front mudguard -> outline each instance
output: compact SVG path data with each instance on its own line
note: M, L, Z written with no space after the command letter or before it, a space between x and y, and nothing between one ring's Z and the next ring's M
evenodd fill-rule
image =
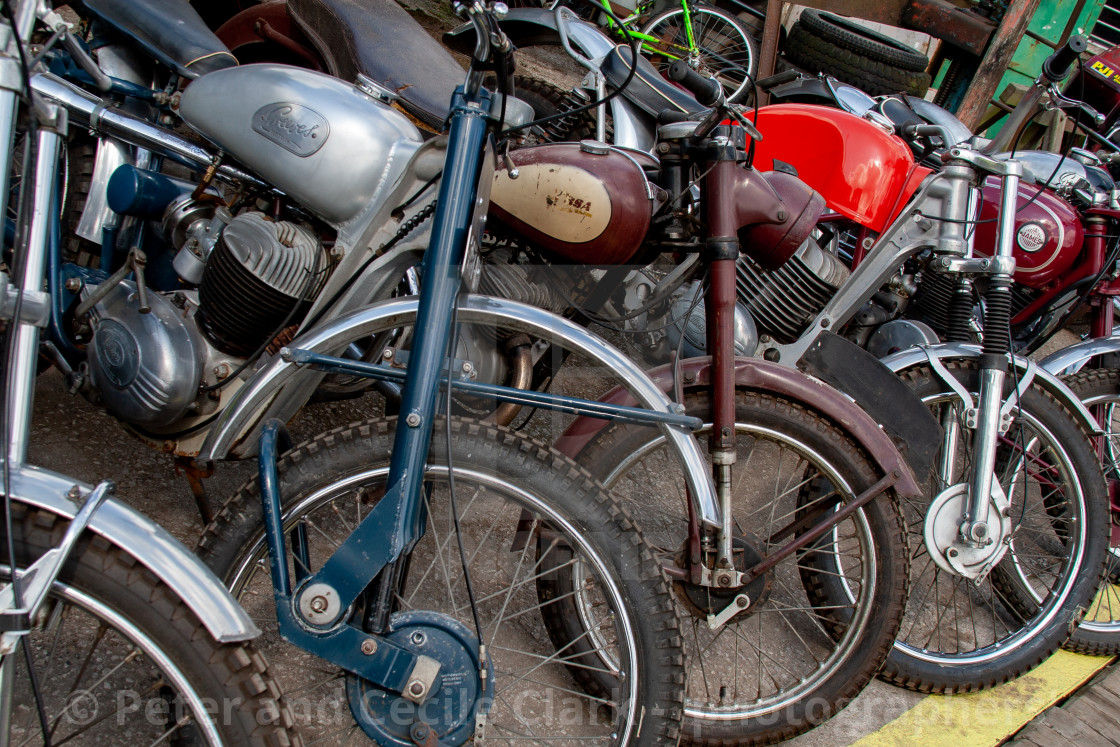
M242 608L208 567L163 528L132 508L109 497L93 514L87 529L128 552L176 593L200 620L215 640L222 643L250 640L257 637L260 632ZM85 499L91 487L61 474L35 467L22 466L12 470L11 493L12 500L70 519L77 514L79 508L67 495L76 487Z
M735 364L735 386L775 394L823 415L843 430L866 451L881 474L898 476L894 488L899 495L915 497L922 493L911 468L886 432L853 400L820 380L779 364L753 358L737 358ZM554 444L555 448L573 458L608 424L604 421L584 417L575 419ZM681 374L689 387L709 385L711 358L688 358L680 362ZM667 392L673 388L673 370L671 365L664 365L646 372L656 385ZM632 404L633 400L624 389L616 388L604 397L603 401L615 404Z
M476 295L460 296L457 308L458 321L463 324L483 324L525 333L531 337L548 340L585 357L625 383L641 406L664 413L674 408L663 388L650 381L645 372L622 353L585 328L539 308L508 300ZM202 461L221 460L233 453L243 457L255 454L264 421L275 417L287 422L307 400L301 388L314 387L323 374L303 371L299 366L276 357L241 389L210 429L198 460ZM299 336L288 346L316 353L335 354L354 339L365 339L382 331L415 325L418 303L417 296L383 301L338 317ZM681 463L701 522L713 527L720 526L720 513L707 461L689 431L664 424L658 427Z
M1086 340L1063 348L1043 358L1038 364L1046 371L1057 376L1078 371L1092 358L1102 355L1120 353L1120 335L1115 328L1112 336Z
M1020 381L1029 376L1033 376L1034 380L1063 405L1080 425L1090 434L1100 434L1100 426L1091 413L1055 373L1028 359L1014 355L1013 362ZM956 359L978 359L982 352L978 345L959 343L942 343L942 344L910 348L882 359L883 363L893 371L899 373L911 367L929 362L932 357L942 361Z

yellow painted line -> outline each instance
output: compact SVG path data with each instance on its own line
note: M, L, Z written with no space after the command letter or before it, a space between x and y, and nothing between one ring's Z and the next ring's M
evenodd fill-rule
M925 747L970 747L995 746L1030 722L1033 718L1074 690L1111 662L1111 658L1086 656L1059 651L1034 670L1016 680L995 688L977 693L944 696L931 694L905 713L875 732L853 743L861 747L889 747L921 744Z

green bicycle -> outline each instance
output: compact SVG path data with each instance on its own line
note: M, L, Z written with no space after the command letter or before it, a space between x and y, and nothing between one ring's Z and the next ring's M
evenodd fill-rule
M542 4L550 8L560 3L570 6L583 17L596 22L609 32L621 38L627 33L641 41L642 51L660 72L679 59L684 59L695 71L719 81L729 99L742 95L755 71L758 56L755 42L743 24L731 14L721 9L687 0L673 0L670 6L665 6L665 0L646 0L637 2L634 8L629 7L632 1L589 0L585 3L568 0L554 0ZM605 13L601 13L596 6L610 11L621 20L621 27ZM523 0L518 4L539 6L543 3Z

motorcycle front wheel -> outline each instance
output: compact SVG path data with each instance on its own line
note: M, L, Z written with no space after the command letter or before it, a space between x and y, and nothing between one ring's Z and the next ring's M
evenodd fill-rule
M686 680L684 740L694 744L750 745L788 739L830 718L859 693L885 660L902 617L908 571L905 532L894 495L885 492L838 524L823 539L791 555L746 589L719 590L679 580L672 582L684 629ZM793 532L803 531L862 492L877 480L865 453L834 424L809 409L765 393L741 390L736 397L737 460L733 473L734 545L740 570L751 567L791 539L789 527L818 508L824 511ZM578 458L634 515L666 565L682 568L688 533L686 492L679 465L655 429L613 424L599 433ZM831 575L841 578L851 597L830 605L813 605L810 591ZM550 628L577 642L588 628L576 609L557 607L568 615ZM711 629L706 616L724 609L744 592L751 604L722 627ZM708 391L685 392L686 413L708 420L712 408ZM809 498L810 487L823 482L836 486ZM708 425L696 437L705 443Z
M1117 523L1117 500L1120 496L1120 369L1087 369L1062 379L1096 417L1103 431L1098 444L1098 449L1111 503L1111 538L1104 579L1096 596L1086 611L1085 616L1066 644L1066 648L1081 653L1111 656L1120 653L1120 527Z
M9 704L0 687L0 714L8 704L8 732L0 735L0 743L14 745L62 744L83 745L289 745L299 742L291 730L293 720L261 655L248 642L219 644L175 591L146 570L127 549L89 535L80 539L21 645L30 655L30 674L25 653L18 648L3 659L4 676L11 684ZM13 544L20 567L25 567L59 543L68 523L58 516L14 502L12 512ZM10 581L7 551L0 551L2 581ZM0 522L0 547L7 548L7 537ZM43 738L43 722L50 739Z
M508 429L453 418L450 456L459 525L483 634L492 662L493 704L486 719L484 740L505 744L513 740L635 744L674 743L679 730L682 670L679 626L668 590L650 550L626 514L590 476L561 454ZM259 646L278 664L278 675L308 740L350 745L364 743L365 735L352 719L343 672L285 643L277 633L258 485L254 479L234 496L204 533L199 552L265 631ZM311 569L291 567L296 578L319 566L375 506L384 493L397 419L383 418L329 431L287 453L279 462L283 523L288 536L299 526L310 548ZM452 515L445 420L437 420L425 480L426 531L408 557L393 597L394 621L399 615L440 613L475 631L456 539L456 518ZM574 568L580 583L567 594L584 600L589 632L579 645L556 651L544 626L550 608L569 598L541 598L543 579ZM582 687L591 671L607 686L590 692ZM478 675L477 671L442 674L445 688L456 677ZM352 623L359 624L368 609L356 609Z
M916 691L943 693L975 691L1003 683L1030 670L1054 652L1066 639L1092 601L1100 579L1108 543L1108 501L1098 460L1086 435L1059 402L1038 384L1019 392L1019 404L1011 410L1011 426L999 439L995 475L1008 500L1011 526L1006 553L987 577L977 582L943 569L932 557L924 540L924 523L933 500L949 487L938 466L921 482L928 487L922 499L902 501L912 552L910 595L902 628L881 676ZM959 395L926 364L901 371L900 376L945 425L961 434L952 458L956 484L966 479L971 463L971 431L965 427L966 408ZM980 371L974 360L946 361L948 371L976 401ZM1005 401L1019 385L1010 375L1004 393ZM821 598L826 603L837 598L835 594Z

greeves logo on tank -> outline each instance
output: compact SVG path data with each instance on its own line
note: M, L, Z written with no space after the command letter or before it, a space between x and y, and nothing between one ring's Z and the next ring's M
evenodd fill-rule
M329 135L329 124L323 116L311 109L297 104L280 102L263 106L254 113L252 120L252 129L270 140L300 157L307 157L318 151L326 141Z

